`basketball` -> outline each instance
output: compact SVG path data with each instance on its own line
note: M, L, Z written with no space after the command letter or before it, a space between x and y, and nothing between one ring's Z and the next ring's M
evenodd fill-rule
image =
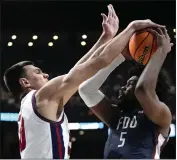
M150 59L152 55L156 52L157 48L157 45L156 36L155 36L151 33L147 31L144 31L140 32L136 32L131 38L129 42L129 50L130 54L135 61L143 65L146 65Z

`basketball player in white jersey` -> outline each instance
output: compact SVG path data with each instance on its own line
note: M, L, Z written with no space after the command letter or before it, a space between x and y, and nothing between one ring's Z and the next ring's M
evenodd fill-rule
M21 105L18 122L19 126L19 130L20 148L21 158L41 158L68 159L70 154L71 144L69 137L68 121L66 116L64 113L64 107L67 102L76 91L81 83L91 77L101 69L105 67L111 63L122 51L135 31L149 27L165 27L160 25L156 24L149 20L139 20L131 22L124 31L123 31L113 39L118 29L118 18L111 4L108 7L109 12L108 17L102 13L103 19L103 33L100 38L90 51L76 63L76 64L67 74L59 76L48 81L48 75L44 73L31 62L25 61L15 64L6 71L4 75L4 80L6 85L10 92L14 95L16 99L21 99Z

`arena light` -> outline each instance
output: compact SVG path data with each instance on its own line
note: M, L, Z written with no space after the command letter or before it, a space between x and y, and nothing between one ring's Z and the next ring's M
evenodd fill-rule
M38 39L38 36L37 35L33 35L32 39L34 40Z
M48 46L52 47L53 46L53 42L49 42L48 45Z
M104 128L104 124L101 122L97 123L99 122L91 122L87 123L80 123L80 129L84 129L82 130L87 129L103 129Z
M83 34L85 35L82 35L82 38L85 39L87 38L87 35Z
M19 120L18 119L18 114L16 113L0 113L0 121L4 121L11 122Z
M8 44L7 44L9 47L13 45L13 43L12 42L8 42Z
M174 35L174 38L176 38L176 35Z
M11 39L12 38L14 40L18 37L16 35L12 35Z
M33 42L29 42L28 45L29 47L33 46Z
M79 123L69 123L68 126L70 130L85 130L98 129L102 129L104 128L104 124L101 122L83 122ZM18 118L18 113L5 113L1 112L0 115L0 121L13 122L17 122Z
M58 38L57 34L56 36L55 34L53 37L54 40L57 40Z
M80 136L81 135L84 135L84 131L79 131Z
M176 29L174 27L173 32L177 33L176 32Z
M81 43L82 46L85 46L86 44L85 40L84 42L83 40Z
M79 130L80 128L80 124L78 123L69 123L68 127L73 130Z
M80 122L82 123L69 123L69 129L72 130L76 130L83 129L81 130L94 129L102 129L104 128L104 124L101 122L88 122L84 123ZM18 118L18 113L8 113L0 112L0 121L11 122L17 122ZM175 137L176 135L176 131L175 127L176 128L175 124L171 124L170 127L171 128L170 137ZM108 135L110 134L110 130L108 128Z
M76 140L75 136L74 138L73 136L71 139L72 142L75 142Z

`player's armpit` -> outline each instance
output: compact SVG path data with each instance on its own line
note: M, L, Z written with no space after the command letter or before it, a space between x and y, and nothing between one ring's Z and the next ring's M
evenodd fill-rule
M59 91L62 85L63 79L66 76L64 75L60 76L59 76L49 81L41 88L35 93L35 97L36 105L35 103L36 110L41 116L49 120L55 121L59 118L60 114L63 109L63 93Z
M103 100L93 107L90 107L90 108L95 115L103 122L108 126L108 127L113 128L116 126L117 122L116 120L119 118L119 114L117 106L116 108L114 108L112 107L111 102L109 102L105 97Z
M149 119L160 127L164 128L168 128L170 125L172 120L172 116L170 111L168 107L168 106L159 100L155 92L141 91L143 90L137 89L135 91L135 95L144 111L144 112Z

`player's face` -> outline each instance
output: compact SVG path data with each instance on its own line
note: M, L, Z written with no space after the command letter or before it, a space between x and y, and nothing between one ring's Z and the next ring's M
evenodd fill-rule
M43 73L41 69L36 67L32 65L26 65L28 66L24 66L25 76L28 81L30 85L30 88L37 90L41 88L47 81L48 83L48 79L49 75L44 73Z
M127 100L131 100L131 99L135 98L134 93L135 87L138 80L138 77L137 76L133 76L128 80L126 85L122 87L121 88L119 91L119 95L118 99L122 100L126 98Z

